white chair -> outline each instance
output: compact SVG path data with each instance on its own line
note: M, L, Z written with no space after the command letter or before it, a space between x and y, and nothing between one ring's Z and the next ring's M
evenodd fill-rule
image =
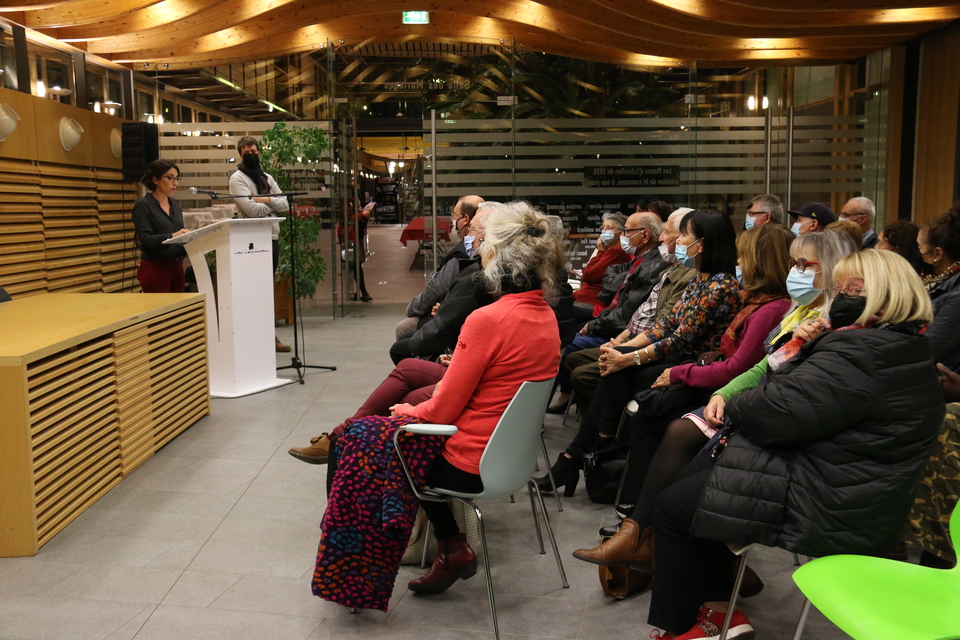
M530 497L541 555L545 553L540 525L542 515L560 574L563 588L569 588L556 542L542 496L533 478L541 445L540 436L543 416L552 391L553 379L539 382L524 381L501 417L488 442L480 461L480 475L484 490L479 493L464 493L438 488L428 488L421 493L412 479L399 442L400 433L407 432L416 434L450 436L457 432L457 426L445 425L409 424L395 430L394 442L401 463L415 494L422 501L446 502L452 499L458 500L473 509L477 514L490 608L496 637L500 638L483 517L474 500L481 499L495 500L508 497L526 484Z

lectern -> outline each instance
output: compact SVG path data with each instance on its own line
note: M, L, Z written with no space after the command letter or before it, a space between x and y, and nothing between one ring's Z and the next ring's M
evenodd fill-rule
M272 223L280 218L223 220L168 240L164 244L184 244L194 270L199 291L206 294L208 349L210 360L210 390L213 397L233 398L259 392L293 382L276 376L275 338L273 308ZM205 257L212 251L215 255L217 289L215 293Z

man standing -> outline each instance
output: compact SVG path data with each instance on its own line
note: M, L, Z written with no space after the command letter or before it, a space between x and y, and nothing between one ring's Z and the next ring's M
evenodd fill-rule
M827 226L835 221L835 216L832 210L826 204L818 202L812 202L802 206L799 211L790 211L788 212L796 221L790 230L797 236L804 235L811 232L816 232L823 231Z
M280 189L273 177L263 171L260 165L260 157L257 140L249 136L244 136L237 142L237 151L241 159L236 172L231 175L228 183L230 194L236 196L251 196L257 194L271 194L280 193ZM285 197L261 197L237 198L235 200L241 218L260 218L277 216L289 211L289 203ZM273 269L276 273L279 257L279 223L274 221L272 231L272 249ZM277 352L288 352L292 349L275 338Z
M480 196L470 195L459 199L451 215L452 222L461 240L441 261L436 270L430 277L423 292L411 301L406 310L407 318L399 322L395 330L396 341L410 337L421 326L424 317L428 320L435 304L442 300L459 274L460 262L473 256L476 251L476 239L471 237L468 231L471 222L478 211L478 207L484 202ZM469 238L470 246L466 246Z
M876 212L876 208L873 202L869 198L861 197L850 198L841 210L840 218L853 221L859 225L863 236L861 249L867 249L874 248L878 242L878 236L873 227Z
M754 197L750 202L746 211L745 223L744 228L747 230L767 224L782 224L784 219L784 209L780 200L776 195L770 194L761 194Z

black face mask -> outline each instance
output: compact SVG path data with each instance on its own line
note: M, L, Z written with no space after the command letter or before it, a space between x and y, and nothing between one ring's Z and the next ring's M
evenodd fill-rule
M853 325L863 313L865 309L867 301L866 297L862 296L849 296L841 292L837 294L830 307L829 314L829 320L833 329L837 329Z
M250 153L243 156L242 163L249 169L254 169L260 166L260 158L259 154Z

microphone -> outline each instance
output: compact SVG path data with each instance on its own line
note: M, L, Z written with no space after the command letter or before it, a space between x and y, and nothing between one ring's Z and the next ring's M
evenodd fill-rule
M220 194L214 191L204 190L191 186L188 190L190 194L197 194L197 193L205 195L215 199L221 196Z

